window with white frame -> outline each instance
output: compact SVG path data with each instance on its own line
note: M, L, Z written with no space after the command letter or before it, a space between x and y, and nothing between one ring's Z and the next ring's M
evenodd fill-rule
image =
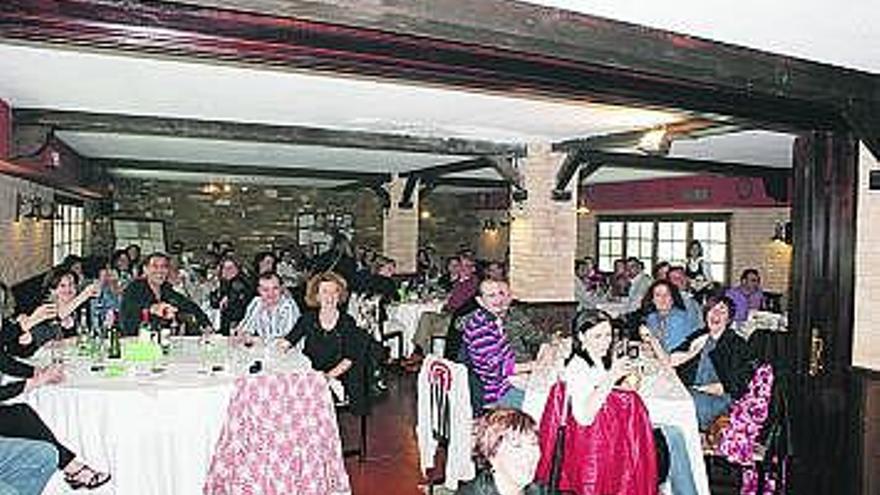
M703 250L703 259L708 265L711 277L715 281L723 284L727 284L727 252L728 248L727 225L726 221L696 221L692 223L692 239L700 242Z
M657 257L658 261L666 261L674 265L684 265L687 258L688 232L688 221L658 221L658 235L657 240L658 244Z
M687 249L690 242L697 239L702 244L704 255L714 281L727 284L729 261L729 245L727 233L728 218L723 215L697 215L688 216L656 217L639 216L629 217L600 217L598 223L597 256L600 270L610 272L616 259L632 257L636 257L644 262L646 271L650 271L659 261L667 261L674 265L684 266L687 258Z
M624 237L624 222L614 221L601 221L598 227L598 241L599 249L598 262L600 271L613 271L613 265L615 260L622 257L624 252L624 247L623 243Z
M645 271L650 274L653 269L654 263L653 249L654 247L654 231L655 223L652 221L628 221L626 224L626 256L639 258L643 263Z
M84 224L84 211L83 206L60 202L56 206L56 214L53 224L53 260L56 265L60 263L69 255L82 256Z

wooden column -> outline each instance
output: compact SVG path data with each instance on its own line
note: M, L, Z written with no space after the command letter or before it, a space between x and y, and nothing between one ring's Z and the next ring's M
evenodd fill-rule
M412 193L412 208L400 208L399 204L404 192L406 180L396 176L386 186L390 199L390 206L384 211L383 226L383 253L396 261L398 273L416 273L416 257L418 248L419 234L418 228L419 222L419 214L418 187Z
M793 408L795 461L792 467L793 476L792 494L855 493L857 441L852 422L855 415L855 405L850 401L852 381L852 351L854 302L857 174L857 148L855 139L845 132L813 132L797 138L794 153L795 182L792 217L794 228L790 362L794 372L790 396ZM821 339L821 352L817 353L817 340ZM834 462L826 454L834 453Z
M556 183L556 174L566 155L552 152L550 144L536 144L528 146L528 154L520 169L524 176L524 185L529 194L526 201L511 204L510 248L510 278L514 296L521 300L531 302L573 302L574 287L573 269L577 238L577 220L575 208L577 201L577 190L576 186L571 199L564 201L552 200L552 192Z

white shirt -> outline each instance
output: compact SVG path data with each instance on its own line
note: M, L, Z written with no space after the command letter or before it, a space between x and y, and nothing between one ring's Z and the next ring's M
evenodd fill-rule
M241 328L253 335L258 335L265 341L286 336L293 328L300 316L300 311L293 298L284 292L277 304L272 307L267 307L260 296L255 297L248 305L245 316L241 324Z
M591 425L594 418L586 418L586 404L589 397L599 386L609 372L603 368L601 361L591 367L582 357L574 356L563 371L563 378L566 384L566 393L572 402L572 412L575 419L581 425Z

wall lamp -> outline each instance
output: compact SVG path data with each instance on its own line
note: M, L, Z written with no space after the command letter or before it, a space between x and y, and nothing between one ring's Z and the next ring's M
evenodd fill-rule
M792 243L792 226L791 222L781 221L777 221L774 227L774 233L770 240L777 242L780 242L791 245Z
M24 219L45 220L52 220L56 218L56 205L54 201L46 199L36 194L27 194L18 192L17 196L16 207L16 221L20 221Z

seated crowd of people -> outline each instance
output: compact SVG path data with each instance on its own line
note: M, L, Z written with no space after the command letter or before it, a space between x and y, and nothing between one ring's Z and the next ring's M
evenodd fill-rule
M643 341L663 366L674 368L692 395L701 431L707 429L745 392L756 365L745 341L730 327L762 304L759 273L751 269L743 271L740 286L723 291L714 286L697 242L685 267L659 263L651 277L635 257L615 264L615 273L600 273L588 258L575 264L577 313L571 327L568 351L539 419L522 412L525 393L521 377L545 364L535 359L541 345L551 342L550 332L536 327L512 297L503 262L478 263L472 251L465 249L439 267L429 247L418 251L418 273L403 284L410 288L440 288L448 294L439 315L424 315L413 339L415 352L401 363L415 371L434 338L444 338L444 357L465 365L471 378L470 398L476 418L476 456L484 468L474 480L461 486L458 493L542 493L549 487L575 493L655 493L662 478L674 479L675 494L696 493L678 427L653 424L632 382L633 365L619 349L621 341ZM301 353L330 380L340 382L355 414L369 414L370 352L380 344L345 311L349 292L378 296L383 306L400 299L402 292L394 261L365 248L353 250L344 236L337 236L330 250L310 260L291 249L257 254L250 270L240 265L230 244L213 243L197 258L175 243L170 254L154 253L142 257L137 246L115 252L109 260L89 265L76 257L53 269L45 281L46 301L27 313L4 308L0 338L0 373L23 379L0 386L0 399L5 400L38 386L64 380L63 369L57 365L37 369L21 361L49 341L99 327L117 325L123 335L136 335L141 324L171 325L181 333L221 333L241 341L260 340L283 351ZM60 443L31 407L17 403L0 406L0 458L27 459L19 474L0 471L0 482L18 484L20 493L38 493L56 468L73 488L97 488L108 482L111 475L91 468ZM615 319L595 308L600 294L624 298L627 310ZM662 457L674 459L663 468Z
M450 314L449 325L432 331L446 332L446 358L463 364L468 368L472 408L476 417L476 458L485 467L472 482L462 485L457 493L543 493L549 487L567 493L657 493L659 482L669 479L676 494L697 493L685 448L684 433L677 425L653 424L639 395L633 362L619 346L640 341L662 367L674 370L692 396L700 431L708 431L748 389L758 363L746 340L734 330L735 324L746 319L750 310L762 309L763 299L758 270L745 269L737 287L724 288L712 283L706 264L698 259L684 267L661 263L652 276L645 273L638 258L618 262L619 273L601 274L589 260L578 261L575 268L578 310L572 326L568 355L550 391L541 417L529 417L524 411L523 376L546 364L535 358L537 347L549 340L547 332L519 322L505 277L486 277L474 281L470 258L466 255L453 261L454 284L443 310ZM613 317L595 307L599 294L615 294L626 303L622 313ZM699 259L700 245L695 242L691 252ZM568 428L564 438L559 437L560 426Z
M252 271L244 271L229 243L211 243L205 253L196 259L176 242L170 254L152 253L142 257L138 245L114 252L109 260L86 260L72 256L46 274L42 302L29 311L17 308L11 291L3 286L0 312L0 374L21 379L0 385L0 400L8 400L34 388L64 381L63 365L55 363L38 369L19 359L32 357L42 346L56 340L115 326L124 337L136 335L144 322L153 328L169 326L181 334L210 334L216 330L241 342L258 340L277 349L304 354L316 370L341 383L342 397L356 414L367 414L367 354L375 349L369 336L344 309L350 289L391 299L398 296L392 259L359 248L356 258L346 238L340 234L329 251L311 259L294 256L292 250L259 253L254 260ZM56 469L63 471L65 481L74 489L97 489L111 480L111 474L93 469L57 440L32 407L22 404L0 404L0 493L39 494Z

